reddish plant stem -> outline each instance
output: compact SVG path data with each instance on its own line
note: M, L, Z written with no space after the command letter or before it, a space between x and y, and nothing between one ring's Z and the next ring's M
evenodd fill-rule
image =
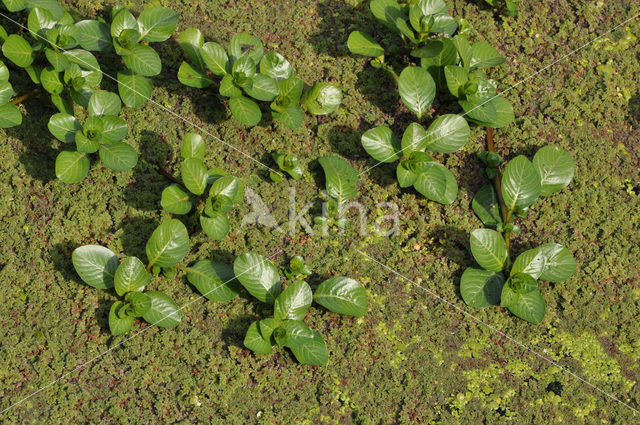
M179 179L175 177L168 171L164 168L154 163L141 158L141 162L143 162L152 168L161 175L168 179L169 180L184 187L185 187L184 183Z
M502 173L498 170L495 177L492 179L493 183L498 199L500 207L501 214L505 225L509 223L511 218L511 213L507 210L506 205L504 199L502 195L501 186ZM493 128L489 127L486 127L487 135L487 143L488 151L491 152L496 153L496 151L494 143ZM504 236L507 248L508 258L508 262L510 262L510 231L504 231Z
M22 103L32 97L34 97L40 94L40 91L36 89L31 92L10 100L10 103L17 105Z
M169 180L182 186L184 186L184 183L179 179L175 177L169 172L165 169L159 166L155 168L158 172L158 173L162 175Z

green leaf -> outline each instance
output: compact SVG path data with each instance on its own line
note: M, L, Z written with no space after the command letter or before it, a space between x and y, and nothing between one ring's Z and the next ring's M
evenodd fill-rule
M115 272L114 281L116 293L120 296L124 296L127 292L142 292L151 281L151 276L145 269L145 267L141 260L136 257L127 257L119 266Z
M445 87L446 83L445 67L448 65L455 65L458 60L458 55L454 43L448 38L433 39L427 42L423 48L411 52L411 56L416 56L421 58L420 62L422 67L428 70L438 87ZM424 52L425 48L429 49Z
M516 274L512 274L510 278L507 281L507 285L509 285L512 290L520 294L524 294L529 293L538 289L538 283L534 277L528 274L524 273L518 273Z
M283 322L281 327L276 329L273 333L273 335L278 345L290 348L297 348L309 343L313 342L314 336L313 330L312 330L305 324L301 321L295 320L287 320Z
M222 96L233 98L242 96L242 92L241 88L236 85L233 78L231 74L226 74L222 79L220 83L219 92Z
M81 72L81 76L85 78L87 86L94 87L100 83L102 79L102 74L100 71L100 66L95 56L86 50L78 49L64 51L63 54L66 59L80 67L80 71L86 70L91 72Z
M503 288L501 298L501 306L508 308L513 314L522 319L535 324L540 323L544 317L546 307L545 302L539 291L535 290L524 294L516 292L507 282Z
M515 118L513 108L510 102L499 96L492 98L488 103L480 104L458 101L467 114L467 118L471 121L481 126L496 128L501 128L505 127L513 122Z
M67 97L63 97L59 95L51 95L51 99L52 103L60 112L68 115L73 114L73 107L70 101Z
M470 135L470 129L465 119L459 115L451 114L445 114L436 118L427 129L425 139L422 145L427 149L434 152L449 153L457 151L465 145Z
M10 103L0 106L0 128L8 128L20 125L22 122L22 116L18 107Z
M133 328L134 322L134 317L122 314L121 310L126 306L122 301L116 301L111 306L108 319L110 331L112 335L116 336L124 334L128 332Z
M25 68L24 67L25 71L32 81L32 82L36 84L40 84L40 73L41 71L39 67L29 66Z
M285 109L281 111L273 111L272 116L277 120L281 122L288 128L294 130L298 128L302 123L304 119L304 114L301 108L297 106L293 106Z
M203 160L205 155L206 150L206 146L201 136L195 133L190 132L185 134L181 150L181 155L183 159L195 158Z
M197 28L189 27L179 34L179 43L185 54L197 67L199 70L204 71L205 67L204 61L200 52L200 48L204 45L204 38L201 31Z
M389 128L385 126L381 126L369 130L364 133L361 138L361 141L364 148L372 157L378 161L386 163L393 162L399 159L401 147L398 139Z
M244 125L251 126L255 126L260 122L262 114L259 107L256 102L243 96L237 96L239 97L234 97L229 100L229 106L233 116Z
M205 64L214 75L219 76L224 76L230 72L231 65L227 54L222 46L214 42L206 42L200 49L200 53Z
M370 8L374 16L390 29L395 31L397 30L396 23L397 19L399 18L406 21L408 19L402 8L395 0L372 0L370 3Z
M88 111L90 116L98 116L113 115L115 116L119 114L121 109L121 102L119 97L114 93L103 90L96 90L91 97L89 101Z
M64 113L56 113L50 117L48 124L49 131L59 140L66 143L71 143L75 141L75 132L82 130L82 126L74 116Z
M278 81L284 80L290 78L293 72L291 64L280 54L272 51L265 54L260 61L260 73L268 76Z
M147 295L141 292L130 292L125 295L125 300L129 305L130 311L130 315L134 317L141 317L149 311L151 307L151 298Z
M128 131L128 127L127 122L123 119L119 117L115 116L105 116L101 118L103 126L102 135L102 139L103 143L108 143L117 142L123 139L127 135Z
M186 268L188 281L203 295L211 301L224 302L228 301L236 297L239 293L240 287L236 279L232 268L225 264L202 259L192 266Z
M65 12L63 8L57 0L26 0L25 3L27 8L30 9L38 8L46 10L52 14L54 20L61 20L65 14Z
M75 24L77 30L78 42L82 48L91 51L104 51L110 48L112 45L110 30L109 26L103 22L95 20L83 20Z
M161 206L168 212L179 215L187 214L191 210L192 206L190 199L190 194L179 185L173 184L164 189L161 195Z
M559 282L564 281L571 277L577 268L577 264L570 251L561 245L553 243L549 243L537 247L545 258L544 266L539 278L543 280L554 282Z
M511 267L510 276L514 276L523 273L529 275L534 279L538 279L544 269L546 260L544 255L539 248L534 248L521 253L516 259Z
M113 16L112 22L110 28L111 36L115 38L119 37L124 30L138 30L138 23L134 16L132 15L130 11L126 9L122 9Z
M260 39L247 33L240 33L233 37L229 44L228 49L232 62L236 61L241 57L247 55L255 64L259 63L263 55L263 45Z
M261 335L257 321L253 321L250 325L247 331L244 341L244 345L249 349L259 354L267 354L272 350L273 346L269 338L265 338Z
M398 89L401 97L406 106L421 119L429 109L435 97L436 91L435 82L427 70L421 67L414 67L410 66L405 68L400 74L398 82Z
M461 278L460 285L460 291L463 299L470 307L481 308L500 303L501 294L505 281L504 275L500 272L494 272L470 267L465 270Z
M214 212L210 216L200 215L200 223L202 227L204 232L211 238L215 240L220 240L224 238L228 233L230 229L229 221L227 215L223 212L218 211Z
M458 26L457 20L450 16L446 15L434 15L434 21L433 25L430 29L429 33L442 33L446 34L451 35L457 30Z
M470 244L472 253L475 259L480 266L489 271L500 272L503 268L507 259L507 247L504 239L500 233L494 230L488 229L476 229L471 233Z
M181 320L179 309L173 300L167 295L161 292L151 291L144 292L151 300L151 308L142 316L144 320L151 324L166 328L173 327L179 324Z
M355 316L363 316L367 310L367 296L365 288L359 283L353 279L345 277L337 276L329 279L320 284L313 295L313 300L329 310L336 313Z
M6 8L9 12L16 12L21 11L26 8L26 1L24 0L2 0L2 2Z
M28 17L28 29L37 40L39 35L41 38L47 31L52 28L56 25L56 21L50 12L44 9L34 8L29 12Z
M502 64L506 59L498 53L489 43L481 41L482 42L476 42L472 44L472 56L470 62L470 69L484 68L496 66Z
M292 353L301 364L324 366L328 363L328 351L325 343L321 335L317 332L313 330L313 340L299 347L291 348Z
M59 94L63 91L64 87L62 80L61 80L59 72L52 67L47 67L42 70L40 76L40 80L43 87L48 93L55 94Z
M315 83L310 90L306 92L302 101L303 107L310 113L314 115L325 115L333 112L340 106L342 99L342 93L337 87L329 83Z
M354 197L357 193L356 183L358 179L358 175L355 169L344 159L336 155L332 155L317 159L324 171L327 191L330 196L340 203L348 200Z
M234 81L236 81L238 75L244 76L248 79L256 75L256 64L251 57L247 56L243 56L236 60L232 67L232 74L234 78ZM241 86L248 88L250 87L250 83L243 84L242 82Z
M274 304L276 298L282 291L278 270L272 262L260 255L251 253L246 253L237 257L234 262L234 272L238 280L249 293L261 301L270 304Z
M417 6L420 10L424 16L436 15L443 14L447 14L448 12L446 4L443 0L421 0L417 2Z
M358 31L354 31L350 33L347 42L347 46L351 53L372 57L378 57L385 54L385 50L368 34Z
M210 79L205 72L200 70L196 69L186 62L182 62L179 68L178 74L178 78L181 83L187 86L197 88L205 88L210 86L213 84L213 80Z
M469 80L468 70L463 67L454 65L446 65L444 70L447 86L451 94L457 98L461 96L461 90Z
M138 155L133 147L126 143L118 141L113 141L115 142L102 143L99 149L99 156L103 163L109 168L113 170L122 172L133 168L137 164Z
M182 180L186 188L194 194L199 195L203 194L207 186L208 174L208 170L203 161L197 158L187 158L182 162L181 169Z
M311 289L307 283L303 281L295 281L290 285L276 298L274 308L274 317L283 320L287 319L298 320L303 320L313 301L313 295Z
M75 269L79 276L86 284L99 289L109 289L114 287L114 279L116 271L119 265L118 257L108 248L96 245L85 245L75 249L72 254L72 262Z
M189 248L189 238L187 230L183 223L176 219L170 219L160 224L154 231L147 243L145 248L148 259L148 268L155 266L166 268L174 266L182 260L187 253Z
M243 198L243 194L244 186L241 180L233 176L225 175L220 177L213 182L209 192L209 197L225 196L231 199L235 202L241 202Z
M10 77L10 73L8 67L1 60L0 62L0 81L4 82L8 82Z
M251 89L245 88L246 93L253 98L262 101L273 101L279 93L277 81L271 77L261 74L257 74L253 77Z
M117 73L118 87L118 91L123 102L127 106L133 108L137 108L143 105L151 96L153 88L152 81L148 78L137 74L129 70L125 70L125 71Z
M161 72L162 66L161 61L156 51L152 48L146 45L136 44L128 51L128 54L122 57L125 66L134 72L146 76L153 76L157 75Z
M540 196L541 190L540 178L531 162L524 155L520 155L507 163L502 176L502 195L508 211L512 211L530 206Z
M414 184L415 189L428 199L432 200L439 203L448 205L454 202L457 196L458 190L457 182L452 172L438 162L431 161L423 164Z
M33 63L34 57L31 46L25 39L20 36L12 33L4 42L2 46L2 52L6 58L13 62L16 65L23 68L27 67Z
M141 39L150 42L161 42L166 40L174 33L178 20L178 14L171 9L165 7L157 6L152 8L143 10L138 19L139 26L141 34Z
M279 104L279 100L286 100L281 106L285 107L289 107L297 105L302 95L303 88L303 84L302 80L296 77L291 77L284 80L278 82L279 91L279 95L275 103Z
M453 42L463 64L464 68L469 69L473 53L472 47L465 35L458 34L453 38Z
M402 36L406 37L410 42L415 44L419 42L414 32L410 27L406 20L401 18L396 18L395 22L395 26Z
M540 195L547 196L560 191L570 183L574 175L574 161L570 154L556 146L545 146L537 151L533 159L533 166L539 176L541 184L541 190Z
M472 208L478 217L483 223L485 226L492 227L496 227L499 223L503 223L500 210L499 201L493 186L489 185L484 185L477 193L474 197L472 203Z
M63 151L58 154L55 163L55 171L57 178L66 183L77 183L84 179L88 172L90 167L90 162L85 153L73 151Z
M413 122L406 129L403 135L401 143L401 152L397 152L403 156L408 156L414 152L416 152L424 150L424 143L426 136L426 131L419 123Z

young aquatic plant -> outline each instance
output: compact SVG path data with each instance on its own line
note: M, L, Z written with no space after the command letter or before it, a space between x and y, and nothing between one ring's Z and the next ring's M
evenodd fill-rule
M75 143L75 150L64 150L58 154L55 163L55 173L60 180L67 183L76 183L84 179L90 168L89 154L98 152L99 157L106 166L116 171L124 171L132 168L137 164L138 155L135 149L130 145L121 141L128 134L128 126L125 120L119 117L121 106L120 98L114 93L97 89L92 94L88 104L88 116L82 124L73 115L62 112L54 114L48 122L48 130L61 142L69 144Z
M161 196L161 205L167 211L177 215L183 215L189 213L192 209L196 200L205 193L208 186L209 188L199 220L203 230L210 237L216 240L220 240L228 234L230 227L227 212L243 201L244 186L241 180L228 174L219 168L208 168L204 162L206 147L200 135L193 133L186 133L181 150L182 161L181 166L181 179L171 178L179 183L172 184L164 189Z
M32 82L42 87L12 100L13 92L6 65L0 61L0 129L20 125L23 120L17 105L32 97L46 93L59 112L49 118L48 127L52 134L63 143L76 143L76 150L64 150L58 155L55 165L56 177L67 183L79 182L87 175L90 165L87 155L96 152L107 167L117 171L123 171L133 168L138 160L135 148L121 141L129 131L126 122L118 117L122 104L117 94L100 89L103 76L98 59L91 51L104 52L113 49L123 58L127 71L118 73L118 91L125 105L137 108L151 96L152 84L148 77L160 73L162 63L157 53L147 43L163 41L170 37L177 23L177 14L172 10L158 6L146 8L136 20L129 11L117 6L113 8L111 26L102 20L76 20L77 14L69 13L55 0L2 1L9 12L27 11L26 31L10 34L0 25L0 36L3 57L24 71ZM89 116L82 124L74 115L74 104L86 108Z
M443 0L411 0L401 4L393 0L371 0L370 7L373 15L385 26L396 34L395 38L384 38L386 49L370 35L359 31L351 32L347 44L352 53L373 58L370 63L374 68L381 68L391 74L397 83L399 95L406 107L419 119L407 127L401 140L385 125L364 132L361 139L364 149L377 161L387 163L399 161L396 172L400 187L412 186L428 199L444 204L451 204L457 198L458 186L453 174L426 152L451 153L463 147L469 138L470 130L466 120L480 125L500 127L513 121L513 111L509 103L496 95L495 83L486 79L483 68L500 64L505 60L486 42L469 43L465 34L454 35L458 27L457 21L448 14L447 6ZM457 98L464 114L438 114L451 103L443 90L448 89ZM422 124L427 119L431 120L426 130ZM431 107L436 100L440 103L437 110ZM404 66L398 74L395 67Z
M518 317L535 324L540 323L544 317L546 306L538 285L538 280L561 282L572 276L577 265L570 251L561 245L553 243L547 243L521 253L511 262L511 234L519 234L520 230L514 222L517 217L525 218L530 207L540 196L548 196L560 191L570 183L574 174L574 161L568 153L555 146L546 146L538 150L532 162L521 154L508 162L502 173L498 168L502 159L494 152L492 136L490 131L490 152L480 155L487 165L487 174L493 180L493 184L482 187L473 199L472 208L485 225L494 228L476 229L471 234L471 251L481 269L471 267L466 269L461 277L460 286L461 295L469 306L481 308L500 303Z
M342 97L340 90L334 85L327 83L317 83L306 89L302 80L294 76L291 64L279 53L272 51L264 53L262 40L247 33L240 33L233 37L226 49L216 42L205 42L201 31L196 28L188 28L180 34L180 44L191 63L182 62L178 74L178 79L187 86L198 88L215 87L221 97L229 99L228 105L232 115L243 124L249 126L256 126L262 118L262 112L257 102L270 102L271 116L293 130L299 128L304 118L303 109L314 115L323 115L331 113L339 107Z
M168 8L160 6L151 6L144 9L136 19L130 11L122 6L114 6L111 11L111 24L98 20L82 20L76 24L80 41L80 46L87 50L105 52L113 49L117 55L121 57L126 70L117 72L118 90L123 102L126 106L135 108L143 105L150 98L153 88L151 77L159 75L162 69L162 62L158 54L149 44L167 40L174 33L178 20L178 16L176 12Z
M179 220L171 219L160 224L153 232L146 245L147 265L135 256L127 257L121 262L116 254L107 248L99 245L86 245L75 249L72 255L72 263L80 278L87 284L96 288L106 290L115 289L116 294L124 299L113 302L109 314L109 326L112 335L121 335L130 331L133 327L136 318L141 318L151 324L163 327L174 327L181 322L180 310L171 297L160 291L145 291L152 282L153 276L161 271L171 271L187 254L189 247L189 238L186 227Z
M278 150L272 154L274 161L278 166L281 171L285 172L291 176L295 181L301 178L304 172L299 160L296 156L287 153L282 150ZM281 175L277 174L270 170L270 177L274 182L278 182L282 180Z
M235 258L233 270L240 284L253 296L260 301L274 306L273 316L251 323L247 331L244 341L246 347L259 354L268 354L276 346L289 348L300 363L324 366L328 361L328 353L325 341L320 333L307 326L303 321L314 301L325 308L335 313L354 316L363 316L367 310L367 298L366 291L362 285L353 279L340 276L333 277L322 282L314 292L306 281L298 279L291 281L287 287L283 288L278 269L271 261L258 254L248 253ZM300 273L293 275L294 279L309 276L295 256L287 270L300 269Z
M328 199L323 210L323 216L314 217L314 223L329 227L336 227L340 229L344 229L348 222L343 216L343 211L344 203L357 195L357 189L356 184L358 180L358 173L347 161L336 155L331 155L317 159L323 170L325 175L326 195Z

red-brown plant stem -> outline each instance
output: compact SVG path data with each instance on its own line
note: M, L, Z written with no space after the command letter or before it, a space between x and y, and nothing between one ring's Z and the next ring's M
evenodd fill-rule
M179 179L175 177L168 171L164 168L159 165L141 158L141 162L145 163L152 168L157 172L169 180L182 186L185 187L184 183Z
M40 91L36 89L31 92L10 100L10 103L17 105L22 103L32 97L34 97L41 93L40 92Z
M501 214L505 225L509 223L511 218L511 213L507 210L503 195L502 197L501 184L502 174L498 169L496 175L493 179L493 183L498 199L500 207ZM486 128L487 134L487 143L488 151L491 152L496 153L494 142L493 129L494 128L488 127ZM506 230L504 232L504 236L507 248L508 258L510 258L510 231Z

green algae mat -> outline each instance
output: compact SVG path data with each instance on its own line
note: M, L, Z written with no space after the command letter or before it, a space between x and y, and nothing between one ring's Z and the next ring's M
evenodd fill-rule
M388 35L366 0L160 2L146 14L138 3L62 1L74 21L111 22L114 11L130 7L133 16L122 18L118 45L100 61L104 74L90 72L84 55L64 82L48 70L37 75L45 89L33 94L30 45L4 33L0 96L0 283L0 423L425 424L631 424L640 422L639 362L640 358L640 205L640 7L635 1L509 1L453 0L432 20L406 15L411 24L447 33L453 25L477 46L498 93L512 105L514 120L507 125L488 125L479 117L456 127L468 140L452 148L441 145L432 149L445 190L432 192L424 185L404 183L396 168L410 157L385 153L432 104L421 91L433 80L419 71L410 81L387 71L379 57ZM503 173L541 152L558 161L566 152L573 161L573 180L554 195L538 199L506 242L518 253L558 243L575 258L575 271L566 279L541 277L536 287L546 309L524 313L493 294L471 299L463 275L502 269L480 255L481 229L493 217L474 213L474 198L501 165L484 152L488 142L508 162ZM99 244L113 267L127 256L173 266L164 249L148 248L161 224L186 228L181 264L142 282L119 277L115 289L98 290L106 276L82 272L71 255L80 247ZM58 6L43 0L2 1L0 25L10 33L51 31ZM204 57L188 50L199 38L228 47L229 56L243 56L247 47L279 52L247 67L214 72L224 52L209 44ZM137 309L148 300L122 297L133 284L164 303L164 314L139 313L142 320L109 316L113 306ZM76 169L56 162L70 131L81 132L84 152L95 152ZM90 116L80 124L60 112L67 106L51 97L59 84L69 85ZM270 345L257 328L290 314L299 321ZM81 24L87 50L100 50L110 30L99 23ZM248 86L241 72L254 74L255 68L277 80L297 77L306 84ZM201 296L211 266L220 278L237 276L239 283ZM399 24L392 0L379 0L383 21L392 19L405 36L413 30ZM455 88L440 113L470 113ZM353 206L343 219L330 215L336 198ZM277 301L282 278L285 293L304 307ZM24 7L52 10L28 21ZM268 264L263 274L241 276L257 264ZM96 137L106 138L108 148L92 150ZM183 197L200 196L193 213ZM126 259L138 273L145 274L145 265ZM173 313L179 307L180 321L162 322ZM45 58L51 62L66 60L55 51ZM90 99L83 87L101 87ZM55 28L56 43L70 42ZM205 186L219 181L214 196ZM407 54L397 71L414 60ZM517 285L533 285L524 275ZM421 59L434 60L425 50Z

